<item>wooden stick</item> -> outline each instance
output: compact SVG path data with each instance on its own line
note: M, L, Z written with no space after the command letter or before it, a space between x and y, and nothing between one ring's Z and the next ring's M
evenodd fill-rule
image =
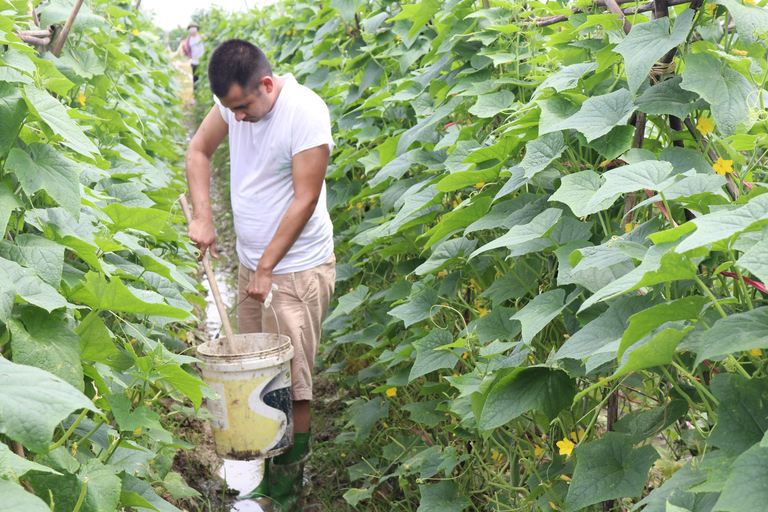
M58 58L60 56L63 46L71 28L78 13L84 1L85 0L76 0L75 4L66 22L64 27L61 32L53 50L53 54Z
M40 27L40 24L38 16L34 5L33 2L29 1L28 6L30 10L30 14L33 20L34 24L38 27Z
M606 5L610 12L618 15L620 19L623 19L623 27L625 34L629 34L631 29L631 25L628 21L623 11L619 6L615 0L605 0Z
M654 10L653 9L653 1L639 5L626 8L622 10L623 14L627 16ZM568 15L554 15L556 16L543 17L536 20L537 26L547 26L562 22L567 21L569 17ZM668 0L668 6L674 6L692 2L689 0ZM583 10L574 9L574 14L583 13ZM597 2L598 6L603 7L602 2ZM622 0L616 3L626 3L625 0Z
M22 33L17 33L17 37L26 43L38 46L45 46L51 43L51 38L49 37L42 38Z
M203 265L213 298L222 321L226 336L227 344L227 348L230 354L236 354L237 352L233 333L226 309L223 303L213 271L206 251L202 258ZM185 194L180 194L179 200L186 219L188 224L192 222L192 217L188 203Z
M136 0L134 7L134 10L138 10L141 4L141 0Z

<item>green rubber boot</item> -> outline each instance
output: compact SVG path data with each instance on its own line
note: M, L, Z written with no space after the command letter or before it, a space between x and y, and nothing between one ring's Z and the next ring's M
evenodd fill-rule
M310 433L294 433L294 446L285 453L273 458L270 470L269 487L270 496L272 500L272 512L299 512L302 493L304 469L306 461L310 452Z
M270 463L273 458L266 458L264 462L264 475L258 486L248 493L238 497L238 500L243 500L250 499L257 500L270 497Z

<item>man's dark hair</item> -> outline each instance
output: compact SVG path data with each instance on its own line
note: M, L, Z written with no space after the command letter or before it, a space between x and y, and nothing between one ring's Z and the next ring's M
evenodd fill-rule
M271 67L264 53L256 46L249 42L239 39L231 39L222 43L216 48L211 57L208 68L209 79L212 92L218 97L223 98L228 94L232 85L237 83L245 91L255 88L263 77L272 75Z

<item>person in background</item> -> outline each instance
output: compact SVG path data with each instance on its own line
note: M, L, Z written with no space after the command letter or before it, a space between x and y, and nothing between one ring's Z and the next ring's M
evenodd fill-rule
M325 177L333 142L329 110L321 98L290 75L274 75L267 58L259 48L244 40L232 39L222 43L211 55L207 73L216 101L189 144L186 161L186 172L194 213L187 234L203 254L208 250L216 258L216 236L209 191L211 157L223 140L229 136L231 197L239 262L239 301L251 297L238 306L239 333L266 332L288 334L296 353L291 361L291 387L295 443L289 451L266 461L263 481L242 499L271 498L273 511L298 512L302 492L304 463L310 452L312 373L323 321L333 294L336 274L332 223L327 209ZM277 286L272 303L277 319L262 306L274 282Z
M193 22L188 27L188 35L181 43L178 49L173 55L178 55L182 53L189 59L192 70L193 90L199 77L197 71L200 61L205 49L203 41L208 38L199 32L199 25Z

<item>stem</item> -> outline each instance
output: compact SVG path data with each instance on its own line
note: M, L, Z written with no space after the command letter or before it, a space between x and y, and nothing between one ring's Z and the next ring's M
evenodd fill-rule
M84 501L88 485L89 478L85 477L83 480L83 487L82 487L80 495L73 511L74 512L79 512L80 509Z
M52 451L58 448L69 438L76 428L85 417L88 411L87 410L83 410L79 417L75 421L71 426L59 440L48 448L49 451Z
M727 315L724 311L714 295L710 290L701 280L698 276L694 276L694 279L702 290L705 292L712 301L718 311L723 318L727 317Z

